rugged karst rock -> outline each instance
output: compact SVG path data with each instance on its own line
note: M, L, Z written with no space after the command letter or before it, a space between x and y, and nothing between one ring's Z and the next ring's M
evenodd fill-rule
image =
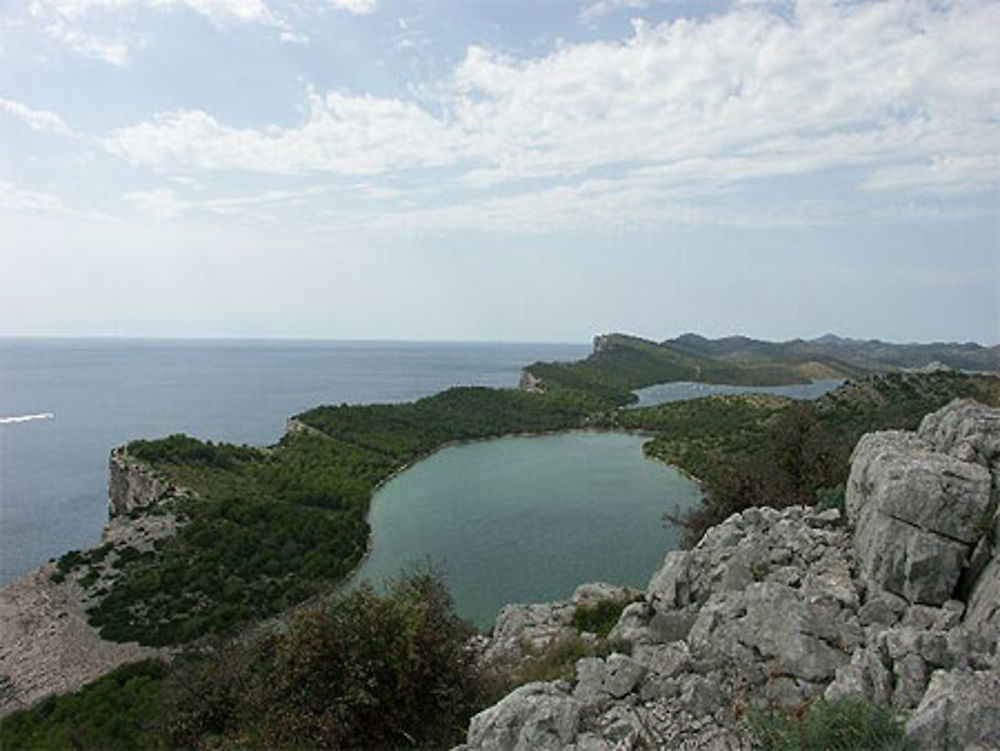
M980 464L964 461L937 450L934 444L911 433L881 432L864 436L855 448L846 493L846 503L849 519L856 527L854 542L863 573L886 589L914 602L938 605L951 598L966 562L979 539L993 510L990 472Z
M694 550L670 552L649 583L645 599L627 606L609 637L632 643L631 654L579 660L574 681L528 684L473 719L464 749L598 751L639 748L726 750L744 749L739 715L751 705L793 707L817 697L861 696L897 711L918 749L1000 749L1000 561L996 549L996 504L1000 479L1000 413L969 401L957 401L925 418L918 433L888 432L865 435L854 452L847 496L848 526L836 510L752 508L709 530ZM486 654L503 655L513 643L529 650L571 632L572 603L506 609Z

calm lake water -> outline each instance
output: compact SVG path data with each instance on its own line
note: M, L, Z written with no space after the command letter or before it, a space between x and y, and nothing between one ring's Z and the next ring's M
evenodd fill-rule
M374 497L370 515L374 548L356 578L380 582L407 564L429 561L443 571L461 614L488 629L501 606L510 602L537 602L568 598L579 583L598 580L644 588L667 551L678 547L678 531L660 520L664 512L695 505L701 497L696 485L671 468L643 457L640 446L649 438L629 434L575 432L562 435L503 439L450 447L432 455L391 481Z
M835 389L843 383L841 379L813 381L807 384L797 384L781 386L740 386L686 382L677 382L655 385L635 391L639 399L635 407L644 407L664 403L699 398L716 394L762 393L806 400L813 399Z
M575 360L588 355L590 344L507 344L382 342L0 339L0 584L8 581L67 550L95 545L106 522L107 456L111 448L129 440L183 432L203 438L256 445L272 444L283 434L286 417L321 404L409 401L457 385L516 386L522 366L537 360ZM7 423L7 418L52 412L53 418Z

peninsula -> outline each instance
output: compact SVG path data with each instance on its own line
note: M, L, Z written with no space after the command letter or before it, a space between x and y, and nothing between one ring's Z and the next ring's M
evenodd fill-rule
M108 508L113 518L101 546L88 551L73 551L4 589L0 596L4 641L0 654L3 712L27 707L55 691L71 691L115 666L145 656L170 658L184 645L203 656L206 640L229 637L326 594L358 564L368 544L367 508L373 491L390 476L446 444L518 433L538 433L580 428L646 430L656 435L643 449L651 457L672 463L702 481L704 505L681 519L692 544L727 517L755 506L788 507L843 500L851 453L862 434L879 429L916 429L922 417L961 396L1000 406L1000 380L993 371L1000 365L1000 349L969 345L890 345L825 337L811 342L766 343L737 337L713 341L690 335L659 344L618 334L597 337L592 355L579 363L536 363L525 367L520 390L459 387L408 404L319 407L291 418L286 435L274 447L256 448L198 441L181 435L132 442L111 452ZM636 409L620 409L634 401L633 389L673 380L762 385L799 382L814 377L851 379L840 388L811 403L753 395L716 397ZM169 666L156 661L114 684L123 687L139 674L155 687L168 680ZM72 639L59 622L74 624Z

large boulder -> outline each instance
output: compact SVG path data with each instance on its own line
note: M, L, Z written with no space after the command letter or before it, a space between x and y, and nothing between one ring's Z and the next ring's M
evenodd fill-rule
M927 417L921 435L896 430L864 435L854 450L846 494L847 515L855 527L854 546L863 574L877 585L914 603L939 605L953 598L974 549L989 530L996 503L989 463L993 459L992 438L975 432L976 426L992 429L1000 422L972 417L970 405L958 401ZM980 457L985 463L965 459Z
M1000 671L978 671L960 669L950 671L940 670L934 672L919 705L906 724L907 737L921 749L996 749L1000 747Z
M974 462L996 473L1000 463L1000 411L987 407L969 398L954 401L942 409L928 415L922 420L918 433L920 437L933 445L937 450L966 462Z
M467 748L483 751L556 751L567 748L576 738L583 704L568 693L560 685L547 683L529 683L515 690L498 703L473 717L469 726Z

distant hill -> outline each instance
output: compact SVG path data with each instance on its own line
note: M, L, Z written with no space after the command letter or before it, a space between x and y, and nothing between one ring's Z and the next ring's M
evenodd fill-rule
M827 363L834 369L844 367L859 369L867 374L906 368L922 368L937 362L956 370L991 371L1000 369L1000 346L986 347L973 342L963 343L896 344L873 340L862 340L840 337L830 334L811 340L796 339L784 342L768 342L737 336L713 340L694 334L685 334L661 344L700 355L735 362L752 362L759 358L792 363L802 363L812 361Z
M798 339L782 342L761 341L742 336L711 339L690 333L658 343L629 335L615 333L595 336L593 352L587 359L572 363L534 363L526 368L521 386L530 390L583 390L600 393L608 399L621 403L631 402L633 390L654 384L675 381L689 381L743 385L786 385L820 379L858 379L870 374L899 370L928 368L994 372L1000 369L1000 346L986 347L973 343L892 344L875 340L862 341L828 334L813 340Z

